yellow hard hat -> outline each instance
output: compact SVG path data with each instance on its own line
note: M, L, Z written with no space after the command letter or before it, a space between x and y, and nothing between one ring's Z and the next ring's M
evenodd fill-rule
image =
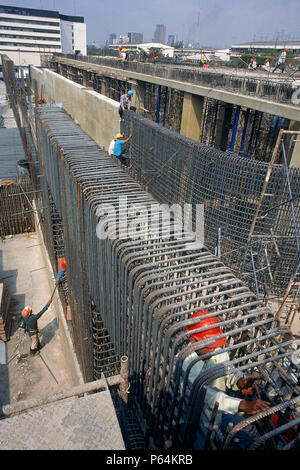
M127 49L123 48L122 51L123 52L127 52Z
M122 134L118 133L117 135L116 133L115 140L117 140L118 138L122 138L124 134Z

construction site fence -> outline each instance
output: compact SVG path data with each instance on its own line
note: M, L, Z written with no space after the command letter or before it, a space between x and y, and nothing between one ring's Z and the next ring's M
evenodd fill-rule
M288 445L293 446L297 441L298 432L294 429L298 422L298 415L290 422L286 415L286 408L294 414L299 398L299 380L298 343L276 323L270 310L215 256L205 246L200 249L194 233L186 232L179 238L176 221L171 219L170 231L167 235L162 224L158 222L158 235L147 232L147 216L139 217L140 231L138 237L134 230L135 216L128 212L129 229L125 237L123 225L118 222L124 215L119 196L127 197L128 203L150 208L157 201L124 171L116 160L112 159L93 142L61 109L52 107L37 107L36 119L40 166L62 219L68 272L68 281L73 293L86 337L82 337L75 346L77 350L86 349L93 335L93 312L98 312L111 340L111 352L107 351L106 361L114 361L116 357L128 356L130 388L129 395L133 401L149 447L161 449L167 441L169 448L230 448L236 444L236 427L228 434L216 430L202 441L201 437L204 433L202 413L211 421L211 412L204 398L210 383L227 375L256 372L261 376L256 395L270 401L270 410L255 416L250 423L257 425L258 433L252 445L261 448L284 448L287 442L282 434L287 422L292 435ZM204 318L212 318L220 327L218 338L226 338L226 345L200 358L195 352L199 345L190 343L187 327L197 322L190 316L198 310L204 311ZM211 368L200 371L195 381L190 381L190 369L202 359L216 360ZM283 424L273 429L272 439L268 437L273 413L281 413ZM118 237L110 237L114 221L118 228ZM101 209L106 202L113 210L104 215ZM249 417L238 424L242 428L249 424ZM200 346L211 344L215 339L206 339ZM219 354L226 354L219 363L216 358ZM106 231L106 237L100 237L101 229ZM208 330L206 326L197 330Z
M4 237L10 235L15 235L35 231L34 215L31 202L32 194L32 185L30 179L24 179L18 182L14 181L9 183L4 182L0 187L0 237Z
M129 110L124 116L120 127L126 138L131 132L133 136L125 150L130 160L131 167L130 172L138 182L162 204L192 204L194 229L197 221L195 207L199 204L204 204L204 243L213 253L218 245L220 256L239 276L248 271L253 272L250 256L247 252L250 231L257 209L269 166L267 162L258 161L215 149L173 132ZM251 242L257 268L259 281L273 294L282 296L293 274L298 254L297 240L290 206L286 202L290 200L289 183L293 196L298 195L300 184L300 169L289 167L289 182L286 177L284 165L274 165L266 189L268 196L263 199L255 228ZM295 224L300 227L300 198L294 201ZM263 241L258 237L267 238L268 250L268 258L266 262L264 249L259 251L259 245ZM276 246L272 237L276 237ZM265 268L260 272L261 264Z
M53 62L57 59L65 57L66 58L83 62L121 69L143 74L181 82L228 90L237 93L264 98L269 100L293 105L292 99L295 89L294 78L280 77L271 73L266 77L259 76L259 71L257 77L249 76L244 72L242 76L239 76L234 68L232 73L225 73L216 69L213 70L172 64L168 65L128 61L125 62L118 58L93 56L81 56L76 58L74 55L55 53L53 57Z

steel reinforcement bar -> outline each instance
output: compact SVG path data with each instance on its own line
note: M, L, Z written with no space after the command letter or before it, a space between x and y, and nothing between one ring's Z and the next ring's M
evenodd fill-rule
M218 150L185 137L163 127L129 110L121 123L122 132L127 136L133 132L128 153L132 167L130 171L134 178L161 203L174 204L203 204L205 221L205 245L214 252L219 231L221 235L219 242L222 260L233 269L237 275L241 275L242 261L247 245L249 235L262 192L269 167L268 163L238 156L231 153ZM271 250L268 259L271 277L264 271L259 273L261 283L266 285L272 294L283 295L292 275L297 254L297 247L292 215L289 206L280 204L289 200L289 189L283 165L274 165L265 191L267 195L261 205L254 235L269 237ZM299 194L300 174L299 168L289 168L291 191L293 195ZM254 247L256 266L266 265L264 252L259 252L258 241ZM294 208L296 224L300 225L300 199L296 199ZM277 236L277 252L272 236ZM195 212L192 222L196 223Z
M222 378L236 374L259 373L259 378L253 397L268 400L272 414L263 420L254 420L259 438L265 436L262 440L264 448L283 448L286 444L286 420L293 419L298 423L294 399L299 396L299 346L288 333L283 331L270 312L232 271L205 247L201 248L193 232L183 232L167 210L149 227L149 210L158 202L112 160L59 108L42 107L36 109L36 130L39 150L40 166L62 219L70 289L75 298L80 325L84 325L84 334L93 334L92 303L100 314L114 347L111 357L115 360L114 352L120 356L128 355L130 390L150 448L172 447L177 448L215 448L230 447L229 440L212 422L209 407L205 399L207 388ZM209 338L195 344L191 343L188 327L198 321L190 315L199 310L205 311L203 318L212 318L215 326L219 326L218 337L227 339L223 348L201 356L195 355L196 350L215 341ZM278 413L277 404L283 404L276 431L268 436L272 422L270 416ZM75 346L83 362L87 339L79 336ZM211 433L203 441L198 437L209 430L203 424L202 415L209 415ZM192 381L190 373L193 366L203 364L205 358L211 366L201 368ZM291 427L289 436L289 446L293 446L298 437L298 431ZM238 435L233 439L231 429L230 444L237 445ZM169 214L171 220L169 226L162 223ZM198 332L206 331L208 326L196 328Z

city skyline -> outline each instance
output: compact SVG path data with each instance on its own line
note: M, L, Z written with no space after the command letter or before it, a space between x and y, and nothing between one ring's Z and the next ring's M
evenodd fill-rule
M233 43L262 40L291 40L300 39L300 32L299 19L300 8L298 0L268 0L229 0L225 3L221 0L188 0L183 4L178 0L154 0L146 2L139 2L135 0L128 0L125 6L120 0L116 0L112 3L96 0L65 0L61 3L56 0L3 1L1 5L60 11L64 15L83 16L87 27L87 44L97 43L104 45L113 31L117 36L126 35L131 31L143 33L144 42L152 42L157 24L162 24L166 25L166 41L169 35L176 35L178 41L216 47L230 47ZM124 15L127 11L126 25L124 28Z

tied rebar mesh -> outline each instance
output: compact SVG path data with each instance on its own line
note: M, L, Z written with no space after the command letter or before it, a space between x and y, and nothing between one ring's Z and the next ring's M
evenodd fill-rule
M131 132L134 136L128 144L129 148L127 152L132 166L131 173L160 203L175 204L204 204L205 230L205 245L214 252L219 230L221 230L221 257L239 276L249 271L253 272L250 256L247 252L248 237L262 191L268 167L268 163L237 156L227 152L223 152L174 133L132 112L127 112L121 125L126 137ZM268 258L272 277L266 272L260 278L261 285L267 285L272 294L282 296L293 273L294 263L297 257L297 248L292 216L289 206L280 204L290 199L289 190L283 166L274 166L266 191L269 196L264 198L260 211L263 216L256 224L254 235L277 236L277 247L280 253L280 258L271 237L270 241L271 251ZM292 193L297 196L300 186L300 169L290 167L289 174ZM261 263L266 271L265 250L259 250L259 244L255 242L254 258L259 270ZM296 222L299 227L300 220L300 200L296 199L294 203ZM246 264L240 263L247 254ZM243 264L244 271L240 271ZM253 282L253 275L249 281Z
M64 237L70 290L76 303L77 339L75 346L82 359L88 362L93 350L90 346L96 329L102 330L93 351L103 348L109 353L104 357L106 366L117 357L128 356L130 388L129 392L150 448L163 448L165 441L173 448L185 449L200 445L197 436L204 431L199 417L210 412L204 399L207 388L213 380L235 373L260 372L260 381L255 396L268 400L272 410L285 410L288 403L294 413L299 393L299 363L295 353L300 354L291 336L283 331L269 310L223 263L206 248L192 248L190 244L196 241L194 233L184 232L184 238L179 238L175 220L171 221L169 237L159 225L160 231L154 235L145 229L146 217L140 219L140 237L130 230L127 237L122 237L123 226L118 226L119 236L115 238L97 238L97 228L104 226L111 230L107 222L117 221L122 212L119 203L119 196L126 196L130 204L142 203L148 208L157 201L126 173L58 108L43 107L36 110L37 132L41 164L54 201L64 223ZM206 310L205 317L217 317L221 328L219 336L228 340L223 348L200 358L208 359L227 352L227 359L220 364L200 372L192 383L189 379L190 366L201 360L194 352L200 345L191 345L186 327L196 323L191 314L199 310ZM283 448L285 442L280 426L268 441L271 413L261 426L255 419L265 449ZM234 439L214 430L208 442L208 448L231 447ZM165 188L158 186L171 199L175 194L180 201L181 192L173 193L176 187L172 183L168 167L163 171L166 177ZM115 209L106 218L99 214L98 209L105 201ZM114 351L109 352L110 345L103 340L107 331ZM184 172L183 160L179 158L178 168ZM152 138L150 143L158 148L159 141ZM253 187L250 178L247 203ZM193 359L189 367L184 367L191 354ZM217 215L218 203L210 205ZM134 222L134 215L128 214L128 222ZM197 159L197 154L192 147L191 154ZM236 229L235 237L241 236L240 231ZM205 340L203 344L210 344L212 340ZM164 147L160 147L162 160ZM159 164L154 157L153 165Z

